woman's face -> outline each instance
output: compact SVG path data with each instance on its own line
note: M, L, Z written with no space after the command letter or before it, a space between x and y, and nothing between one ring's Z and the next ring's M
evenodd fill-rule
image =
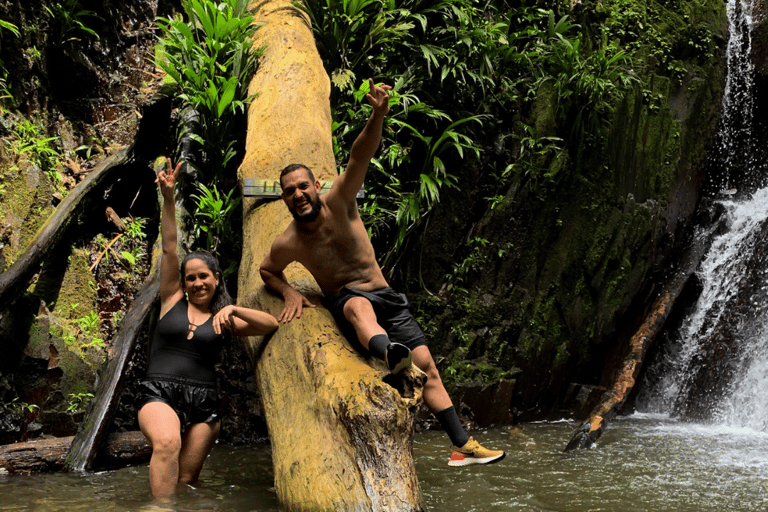
M184 271L183 287L188 296L188 300L194 304L200 306L209 306L215 293L216 288L219 282L219 276L212 271L202 259L194 258L187 261Z

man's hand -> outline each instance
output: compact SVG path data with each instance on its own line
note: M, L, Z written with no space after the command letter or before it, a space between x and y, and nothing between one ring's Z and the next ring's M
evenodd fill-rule
M389 96L387 91L393 89L388 85L376 86L371 78L369 78L369 88L370 92L366 94L366 98L373 108L374 114L379 117L383 117L387 115L389 111Z
M278 322L283 323L287 323L296 318L300 318L304 307L314 308L315 306L304 295L292 288L290 288L285 290L284 300L285 304L283 310L278 318Z

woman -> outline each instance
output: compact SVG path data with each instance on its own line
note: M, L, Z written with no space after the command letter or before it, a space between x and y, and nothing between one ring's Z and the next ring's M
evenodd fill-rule
M174 493L177 484L196 483L204 462L219 434L219 396L216 385L214 365L229 332L240 336L263 335L273 332L278 326L277 319L266 313L234 305L226 290L218 261L208 252L195 252L188 255L179 267L176 232L174 186L182 164L173 169L169 158L166 170L160 172L157 179L163 198L161 221L162 253L160 272L160 316L152 341L146 379L142 382L143 404L138 414L140 428L152 446L149 474L152 493L159 498L167 497Z

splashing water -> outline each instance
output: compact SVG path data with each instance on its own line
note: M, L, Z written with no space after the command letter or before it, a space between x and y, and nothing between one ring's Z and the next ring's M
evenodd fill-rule
M697 274L702 284L701 294L680 330L681 347L664 362L666 368L660 380L653 386L656 390L655 403L649 404L653 410L671 413L676 402L689 394L694 374L701 362L698 357L705 343L720 326L723 315L728 312L729 304L739 290L743 277L747 272L747 264L756 250L760 250L762 225L768 220L768 188L757 191L749 200L741 202L723 201L728 219L729 230L715 239ZM754 341L764 344L763 348L748 348L740 366L757 363L758 359L750 357L752 353L765 353L768 349L768 324L765 329L765 339ZM725 406L715 415L722 420L733 417L732 407ZM766 364L763 368L764 378L763 389L768 385L768 352L764 357ZM698 236L709 236L706 231ZM740 394L746 390L739 389Z

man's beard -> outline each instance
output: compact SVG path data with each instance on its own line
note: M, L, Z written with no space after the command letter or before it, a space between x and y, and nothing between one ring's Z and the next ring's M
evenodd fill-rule
M314 200L310 200L311 210L307 213L302 215L297 213L295 208L290 209L291 212L294 218L297 222L308 223L314 221L319 216L321 209L321 201L318 195Z

